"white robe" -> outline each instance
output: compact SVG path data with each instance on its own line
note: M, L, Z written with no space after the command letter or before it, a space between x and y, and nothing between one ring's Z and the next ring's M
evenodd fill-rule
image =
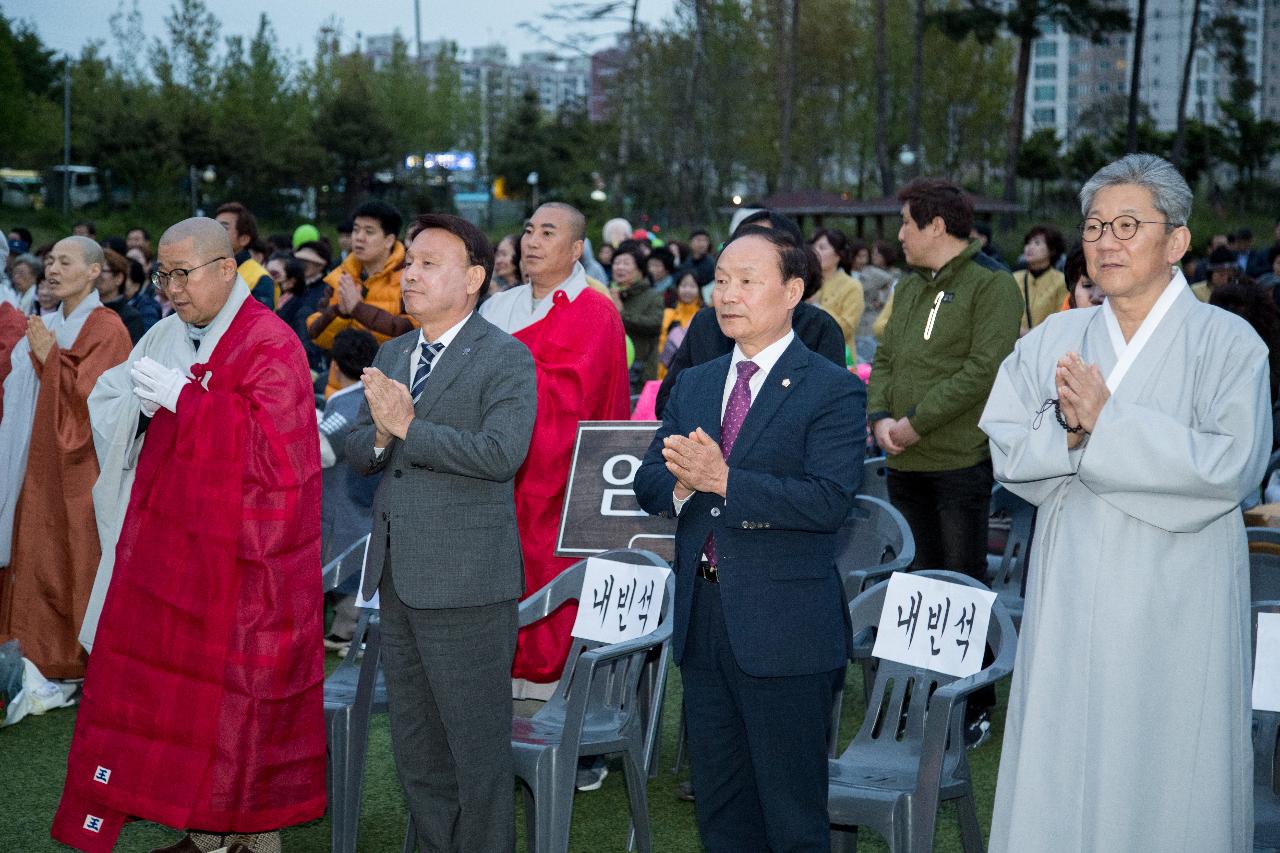
M979 425L988 433L997 480L1039 507L1023 620L1000 765L989 850L995 853L1138 853L1222 853L1252 850L1252 776L1249 677L1249 568L1240 501L1261 482L1271 439L1267 348L1242 318L1200 302L1183 284L1170 309L1104 407L1086 444L1070 452L1052 409L1037 417L1045 401L1056 397L1054 370L1058 358L1074 350L1108 376L1117 361L1101 307L1057 313L1022 339L1002 366Z
M187 325L174 313L156 323L137 343L126 361L102 374L89 397L88 404L100 474L93 488L94 507L102 555L80 634L80 642L87 651L91 650L113 571L118 543L145 434L137 435L141 411L138 397L134 393L130 371L134 363L147 356L167 367L177 368L190 377L190 366L200 360L207 360L234 317L250 294L247 284L238 278L225 304L209 325L197 351L190 338Z

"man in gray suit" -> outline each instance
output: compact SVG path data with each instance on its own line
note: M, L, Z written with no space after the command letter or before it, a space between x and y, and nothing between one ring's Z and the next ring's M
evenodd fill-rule
M517 633L517 600L523 591L523 571L512 484L528 450L536 409L535 368L529 349L476 314L475 306L493 271L493 251L483 233L465 220L445 215L422 215L411 225L401 285L405 308L422 328L385 343L364 375L366 401L347 443L347 457L361 473L385 472L374 499L372 533L366 561L364 595L379 591L393 753L422 851L510 851L515 849L510 674Z

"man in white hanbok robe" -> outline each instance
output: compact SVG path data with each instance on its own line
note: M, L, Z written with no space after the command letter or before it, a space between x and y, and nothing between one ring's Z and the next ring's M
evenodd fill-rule
M1199 302L1177 271L1142 326L1127 344L1108 305L1058 313L1023 338L1001 368L980 424L990 438L996 479L1040 508L997 787L990 851L1195 852L1251 851L1252 809L1249 673L1249 565L1239 501L1261 481L1270 445L1267 348L1242 318ZM1067 352L1097 366L1111 391L1086 441L1071 450L1050 401L1060 396L1054 370Z

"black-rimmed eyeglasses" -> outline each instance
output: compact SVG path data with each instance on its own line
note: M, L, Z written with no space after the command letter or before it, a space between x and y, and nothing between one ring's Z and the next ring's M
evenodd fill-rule
M1173 224L1166 221L1144 221L1132 216L1123 215L1105 222L1096 218L1088 218L1080 225L1081 239L1086 242L1094 242L1100 239L1105 231L1109 228L1114 236L1119 240L1129 240L1135 235L1139 226L1143 224L1155 224L1168 225Z
M192 272L219 261L227 259L227 256L222 256L188 269L178 268L165 272L158 270L152 273L150 280L160 291L169 292L172 288L185 289L189 277Z

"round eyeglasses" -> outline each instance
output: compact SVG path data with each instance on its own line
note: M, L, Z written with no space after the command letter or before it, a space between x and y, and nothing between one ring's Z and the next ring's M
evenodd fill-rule
M1094 242L1100 239L1105 231L1109 228L1114 236L1119 240L1129 240L1136 234L1139 226L1143 224L1155 224L1168 225L1173 224L1166 221L1144 221L1132 216L1122 215L1105 222L1096 218L1088 218L1080 226L1082 240L1086 242Z

